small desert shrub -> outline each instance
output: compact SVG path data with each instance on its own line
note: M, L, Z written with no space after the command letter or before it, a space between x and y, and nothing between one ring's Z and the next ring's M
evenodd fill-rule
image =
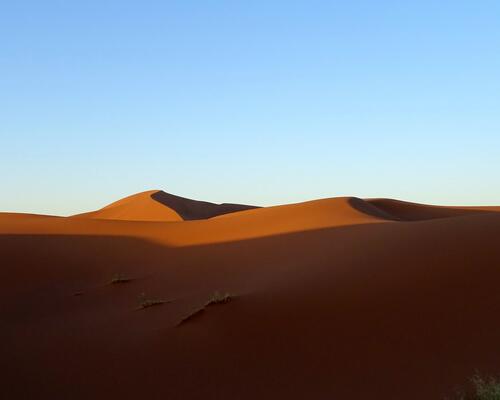
M476 374L472 379L473 384L475 389L475 393L473 397L474 400L500 400L500 381L493 377L483 378Z
M461 393L457 395L457 400L500 400L500 380L493 377L482 378L478 373L471 378L471 382L473 387L470 394L465 394Z
M139 309L142 309L147 308L153 306L160 305L166 303L167 301L159 299L152 298L148 298L145 293L141 293L139 297Z
M181 325L195 318L205 312L205 307L201 307L192 311L190 314L188 314L182 318L180 320L177 325Z
M179 325L191 320L198 316L204 312L205 312L205 308L212 305L223 304L230 302L234 298L228 293L222 293L216 290L209 298L204 305L194 310L189 314L181 319L178 324Z
M127 277L123 274L119 273L115 274L114 274L110 282L112 284L126 283L131 281L131 279Z
M215 291L208 300L205 305L206 306L218 304L222 304L227 303L232 300L232 296L228 293L222 293L218 291Z

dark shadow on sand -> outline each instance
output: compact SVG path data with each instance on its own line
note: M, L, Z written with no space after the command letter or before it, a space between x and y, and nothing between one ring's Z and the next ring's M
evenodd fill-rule
M152 199L172 209L180 215L183 220L195 220L206 219L225 214L252 209L259 208L255 206L226 203L218 204L202 201L193 200L170 194L163 191L159 191L151 195Z

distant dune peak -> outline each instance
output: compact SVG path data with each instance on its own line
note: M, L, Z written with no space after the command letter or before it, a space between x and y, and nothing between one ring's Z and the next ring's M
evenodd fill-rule
M104 207L99 210L76 215L73 217L81 218L138 221L182 221L182 219L173 209L163 206L152 199L151 195L159 191L157 190L150 190L129 196L114 202Z
M169 222L188 220L195 220L206 219L225 214L257 208L255 206L235 204L218 204L190 199L170 194L160 190L150 190L131 195L110 204L99 210L76 215L73 217L83 218L140 221L158 221Z
M102 210L112 208L123 205L129 203L133 203L138 201L144 199L148 200L154 193L161 191L157 189L153 190L150 190L137 193L127 196L111 203L103 207Z

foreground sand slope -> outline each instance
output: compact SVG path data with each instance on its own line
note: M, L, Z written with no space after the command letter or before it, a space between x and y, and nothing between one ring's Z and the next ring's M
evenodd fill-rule
M204 220L156 222L0 214L0 293L2 377L10 384L3 387L6 398L150 399L279 399L443 399L478 369L487 373L500 373L498 358L500 325L496 316L500 306L500 216L496 209L442 208L438 217L435 208L397 202L397 211L392 200L362 200L354 198L339 198L236 212ZM212 306L185 323L179 322L202 307L215 290L231 292L235 299L227 304ZM172 302L137 311L139 294ZM117 272L133 279L126 284L108 284Z

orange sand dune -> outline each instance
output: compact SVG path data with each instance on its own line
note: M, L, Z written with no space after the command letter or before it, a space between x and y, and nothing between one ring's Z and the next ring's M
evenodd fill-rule
M204 219L228 213L254 208L256 207L251 206L232 204L216 204L193 200L173 195L157 190L153 190L136 194L125 198L111 204L97 211L87 213L79 214L73 217L83 218L109 219L116 220L159 221L175 221Z
M122 217L130 220L89 219L81 217L64 218L48 217L44 220L22 222L18 221L4 220L0 228L0 233L102 235L109 235L139 237L171 246L186 246L240 240L347 225L371 223L392 222L392 217L360 199L354 198L333 198L281 206L251 209L218 216L210 219L181 222L150 222L134 220L137 215L135 207L130 214L122 214Z
M111 204L99 210L91 212L75 215L74 218L91 218L100 219L123 220L156 221L181 221L182 219L178 213L174 210L159 203L153 200L151 196L158 191L154 190L132 195Z
M1 356L4 398L15 399L164 399L373 399L438 400L450 395L476 371L500 375L497 350L500 327L496 314L500 304L499 208L442 208L385 200L335 198L282 206L243 210L220 216L191 208L174 219L173 206L150 200L155 191L118 203L116 213L65 218L0 214ZM232 293L232 302L210 306L198 313L216 290ZM161 305L137 310L139 294L170 301ZM109 284L115 273L131 279L128 283ZM209 218L184 221L188 215ZM194 312L195 317L179 323Z

